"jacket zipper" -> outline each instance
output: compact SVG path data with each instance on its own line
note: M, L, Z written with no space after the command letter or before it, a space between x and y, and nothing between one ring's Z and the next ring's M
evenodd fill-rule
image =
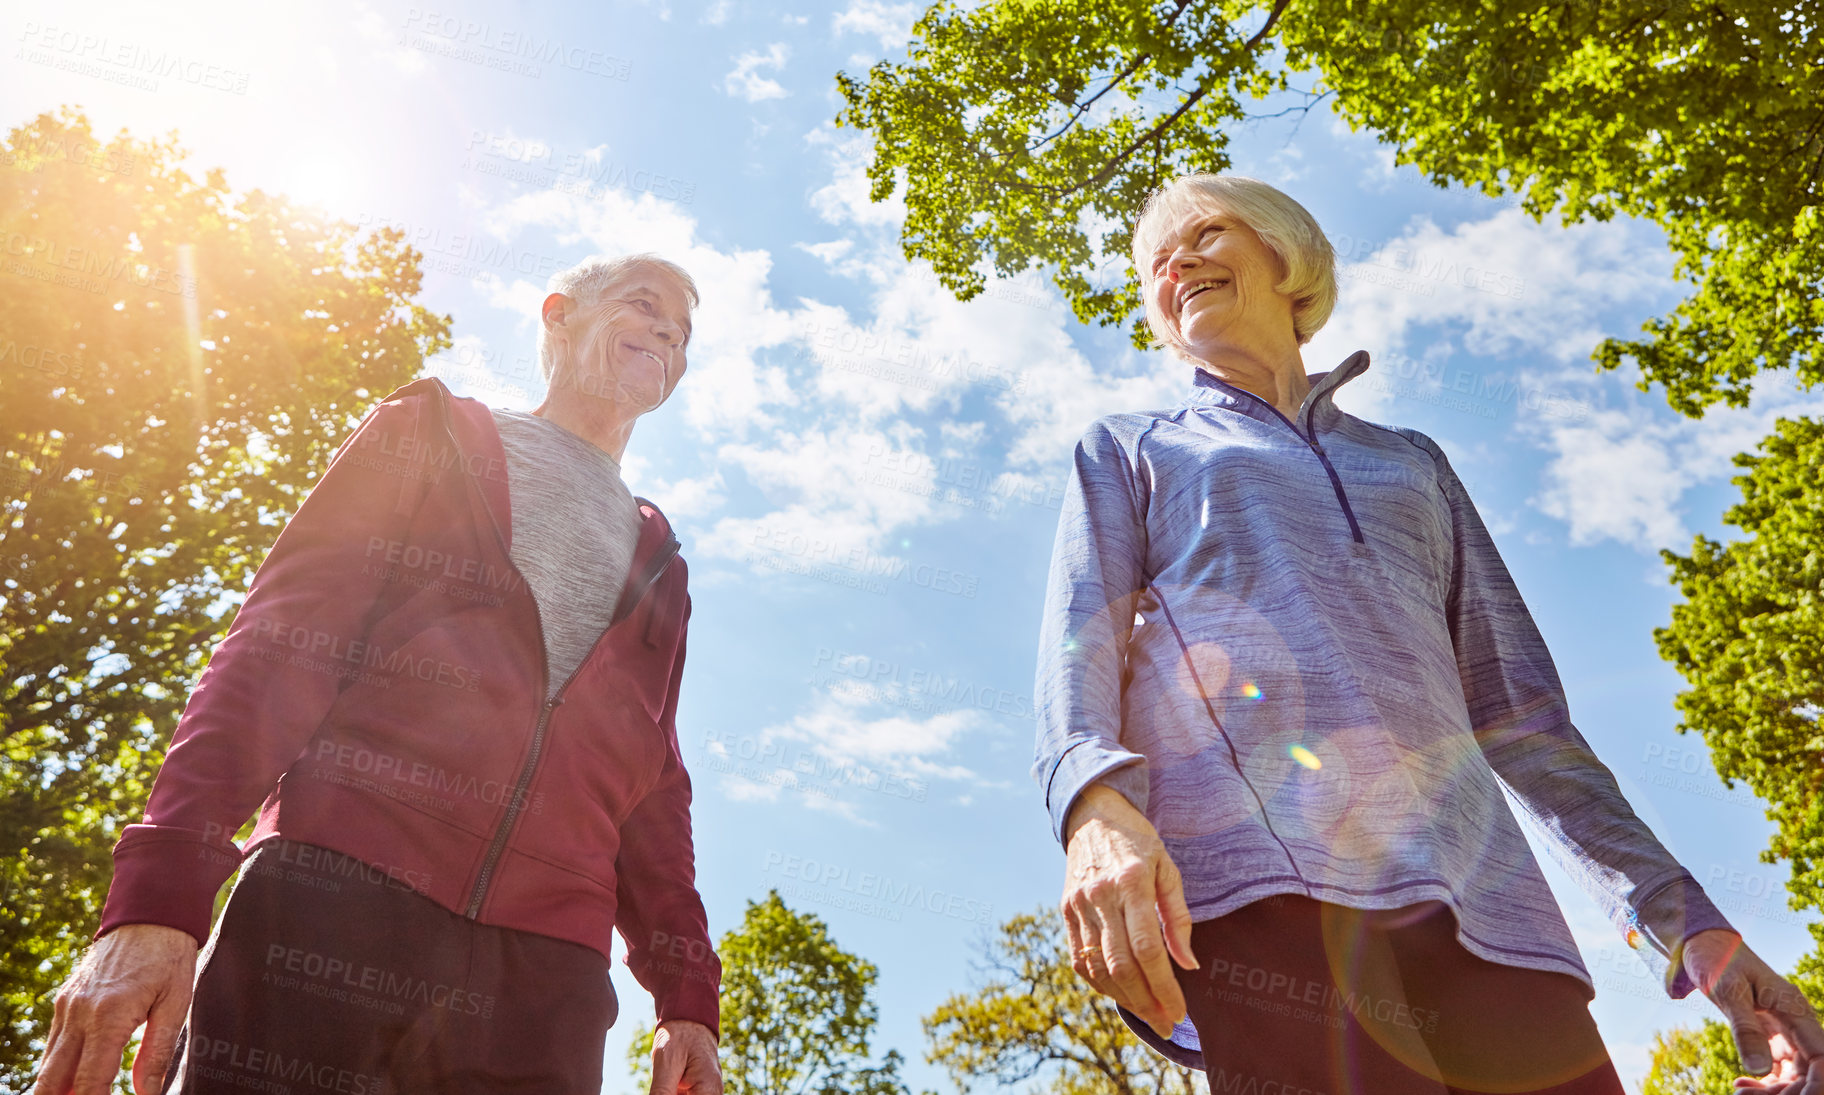
M1353 540L1358 543L1366 543L1363 534L1349 502L1339 476L1315 434L1315 425L1308 422L1307 433L1301 433L1295 423L1289 419L1275 406L1253 393L1225 383L1225 387L1254 399L1269 410L1292 430L1318 458L1328 476L1339 504L1349 526Z
M551 698L543 702L533 733L530 747L508 803L507 810L498 827L485 857L465 914L470 920L478 917L494 872L513 828L523 809L526 794L537 767L550 719L563 700L563 693L592 657L595 650L619 621L615 620L600 633L583 658ZM655 585L679 550L674 539L664 549L656 571L646 578L633 603L637 605ZM541 666L541 694L548 690L549 666L542 635L542 617L537 616L537 605L534 597L535 617L539 619Z
M611 622L596 638L589 650L553 696L541 703L540 712L533 731L531 744L501 822L497 828L477 878L465 915L471 921L478 918L492 878L513 827L522 811L524 799L542 753L545 735L554 711L563 701L563 693L592 657L596 649L620 619L611 618ZM644 582L632 604L636 605L653 588L678 552L678 543L675 538L662 548L658 568ZM534 596L532 602L538 634L538 647L541 663L540 695L547 693L549 685L549 664L543 636L542 614ZM525 578L512 563L505 536L492 509L483 498L483 508L488 514L500 548L524 588ZM439 403L446 432L454 446L460 447L450 420L446 392L438 386Z

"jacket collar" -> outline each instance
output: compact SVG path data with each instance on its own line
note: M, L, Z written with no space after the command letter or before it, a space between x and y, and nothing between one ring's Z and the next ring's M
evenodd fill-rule
M1200 367L1195 366L1192 387L1183 404L1190 407L1223 407L1269 422L1285 422L1284 416L1264 399L1220 379ZM1332 370L1306 374L1310 389L1299 410L1293 425L1303 427L1323 411L1332 409L1332 396L1339 387L1367 370L1371 361L1366 351L1356 351Z

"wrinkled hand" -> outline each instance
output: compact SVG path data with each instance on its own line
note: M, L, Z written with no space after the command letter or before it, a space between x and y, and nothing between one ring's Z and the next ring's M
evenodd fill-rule
M1199 966L1191 952L1191 917L1184 899L1182 879L1151 823L1116 790L1094 783L1074 803L1066 823L1067 877L1061 908L1067 926L1074 970L1094 987L1149 1024L1163 1038L1186 1013L1186 1004L1171 967L1171 959L1187 970Z
M1769 1095L1824 1095L1824 1031L1805 996L1750 950L1736 933L1718 928L1698 933L1685 942L1682 959L1688 976L1717 1006L1729 1024L1744 1068L1755 1075L1736 1079L1736 1092L1765 1092Z
M651 1095L722 1095L716 1038L704 1024L688 1020L673 1019L660 1022L653 1038Z
M53 1020L42 1066L33 1089L35 1095L109 1095L127 1043L143 1022L147 1028L133 1066L133 1087L137 1095L151 1095L161 1089L192 995L198 946L191 934L162 925L136 924L123 926L103 936L83 958L55 996Z

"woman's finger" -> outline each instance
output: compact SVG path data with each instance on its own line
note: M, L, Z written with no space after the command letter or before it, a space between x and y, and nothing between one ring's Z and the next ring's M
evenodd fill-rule
M1096 895L1096 913L1101 922L1100 959L1114 988L1109 994L1130 1011L1156 1025L1161 1006L1151 990L1148 977L1134 951L1129 924L1135 918L1131 910L1137 906L1158 932L1151 871L1136 864L1122 869L1113 886L1100 887Z
M1181 968L1196 969L1200 967L1192 951L1191 938L1193 923L1184 894L1182 876L1169 856L1161 855L1157 869L1158 878L1159 914L1164 925L1166 946Z
M1773 1063L1766 1030L1755 1006L1754 994L1747 978L1735 969L1729 969L1719 978L1711 993L1712 1000L1723 1014L1729 1026L1744 1069L1754 1076L1765 1076L1772 1071Z
M1163 1038L1185 1013L1183 993L1176 981L1161 926L1156 898L1146 900L1130 900L1124 908L1126 939L1151 1005L1148 1011L1134 1010L1148 1020Z

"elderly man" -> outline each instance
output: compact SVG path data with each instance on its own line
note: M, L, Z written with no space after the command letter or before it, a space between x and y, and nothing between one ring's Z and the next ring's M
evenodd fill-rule
M1063 907L1077 971L1124 1007L1137 1032L1168 1057L1206 1069L1211 1089L1408 1095L1477 1092L1620 1095L1621 1085L1587 1008L1595 986L1504 796L1532 815L1675 999L1701 989L1728 1017L1743 1060L1769 1090L1824 1092L1824 1034L1803 996L1762 962L1636 815L1573 724L1548 651L1474 506L1439 445L1413 429L1370 424L1335 407L1334 392L1369 367L1366 352L1308 376L1299 350L1326 321L1336 296L1333 251L1308 211L1270 185L1237 176L1187 175L1150 199L1135 228L1132 251L1152 332L1189 365L1190 386L1174 408L1100 418L1078 445L1053 559L1040 647L1036 772L1068 861Z
M489 408L426 378L394 392L363 420L275 543L190 699L149 800L145 821L125 829L97 942L60 993L37 1092L104 1095L134 1029L147 1026L134 1074L135 1091L325 1090L362 1095L416 1091L598 1092L606 1032L619 1010L609 975L610 932L620 928L634 976L656 999L653 1095L716 1095L719 968L694 880L689 787L674 728L691 600L677 541L656 506L630 495L618 467L637 418L664 403L684 374L696 289L684 270L653 255L589 261L556 277L543 307L539 357L550 395L531 415ZM241 873L210 939L216 892L238 866ZM231 839L257 807L245 854Z

